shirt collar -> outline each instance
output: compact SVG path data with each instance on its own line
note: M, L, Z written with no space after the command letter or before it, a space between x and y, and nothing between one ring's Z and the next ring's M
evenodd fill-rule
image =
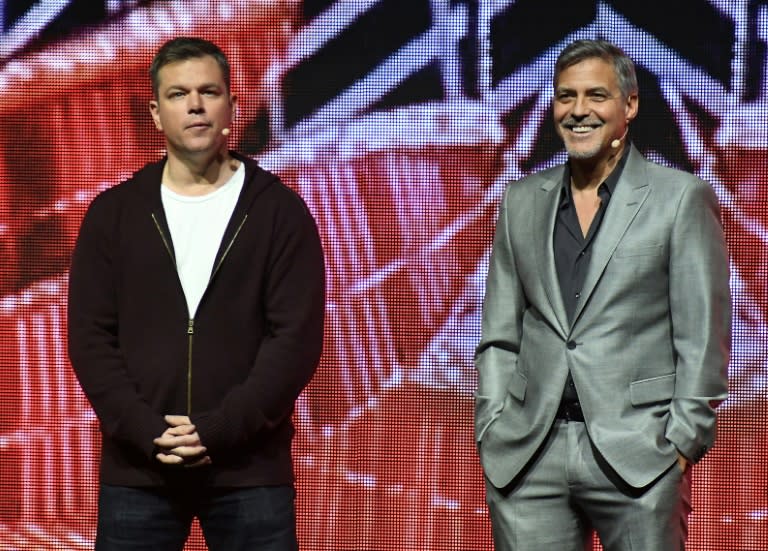
M624 170L631 147L631 141L627 139L622 155L613 171L608 176L600 185L598 189L598 194L605 200L611 197ZM570 184L571 177L570 164L566 163L561 186L562 190L560 206L562 207L570 203L572 199L572 192Z

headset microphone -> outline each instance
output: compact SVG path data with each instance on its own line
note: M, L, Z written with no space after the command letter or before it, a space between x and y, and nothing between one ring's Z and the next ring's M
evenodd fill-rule
M621 144L621 140L622 142L626 136L628 132L628 125L623 135L619 138L613 140L610 145L612 149L618 149Z

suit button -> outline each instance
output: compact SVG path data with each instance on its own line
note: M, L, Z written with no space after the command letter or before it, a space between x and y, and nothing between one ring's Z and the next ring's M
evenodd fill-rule
M568 341L566 345L569 350L572 350L576 348L577 346L576 342L571 340L572 341Z
M704 456L708 450L707 446L702 446L698 451L696 454L695 461L697 462L701 460Z

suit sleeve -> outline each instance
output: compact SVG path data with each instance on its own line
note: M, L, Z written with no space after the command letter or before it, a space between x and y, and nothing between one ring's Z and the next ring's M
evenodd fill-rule
M110 237L115 218L114 199L109 191L95 199L85 216L78 235L70 266L68 308L68 352L73 369L100 422L101 430L108 436L131 444L150 458L154 450L153 440L167 428L164 421L139 394L124 365L118 333L117 292L115 281L115 249Z
M669 278L670 285L669 294L674 349L676 356L676 373L675 390L665 435L686 458L694 462L699 461L715 441L716 406L727 396L727 369L730 351L731 306L729 284L728 255L720 218L719 206L715 193L708 184L698 181L686 188L679 205L671 236Z
M509 380L516 369L521 339L522 317L525 306L525 298L517 272L514 253L510 237L509 210L509 185L501 201L490 260L483 305L481 338L475 352L475 364L478 374L478 388L475 395L475 439L480 442L487 428L498 416L503 406Z
M267 286L265 290L265 319L270 330L262 342L250 373L246 380L229 391L218 408L191 416L202 440L212 458L219 453L231 451L243 442L257 438L258 432L276 427L291 415L296 400L315 372L322 350L325 308L325 270L323 250L314 219L301 199L294 195L277 217L278 222L273 234L273 253L267 271Z

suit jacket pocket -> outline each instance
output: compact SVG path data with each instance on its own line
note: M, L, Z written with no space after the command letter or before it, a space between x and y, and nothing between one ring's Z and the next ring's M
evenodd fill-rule
M475 393L475 435L478 442L482 440L484 434L500 414L504 406L505 396L499 397L491 397L482 395Z
M632 405L637 406L658 402L670 400L674 394L676 373L672 373L665 375L659 376L633 382L630 385L630 398Z
M624 258L640 256L656 256L662 253L662 244L651 244L649 245L626 245L620 248L616 249L615 256L618 258Z
M527 385L527 378L523 374L516 370L513 374L507 387L509 393L520 402L524 401Z

